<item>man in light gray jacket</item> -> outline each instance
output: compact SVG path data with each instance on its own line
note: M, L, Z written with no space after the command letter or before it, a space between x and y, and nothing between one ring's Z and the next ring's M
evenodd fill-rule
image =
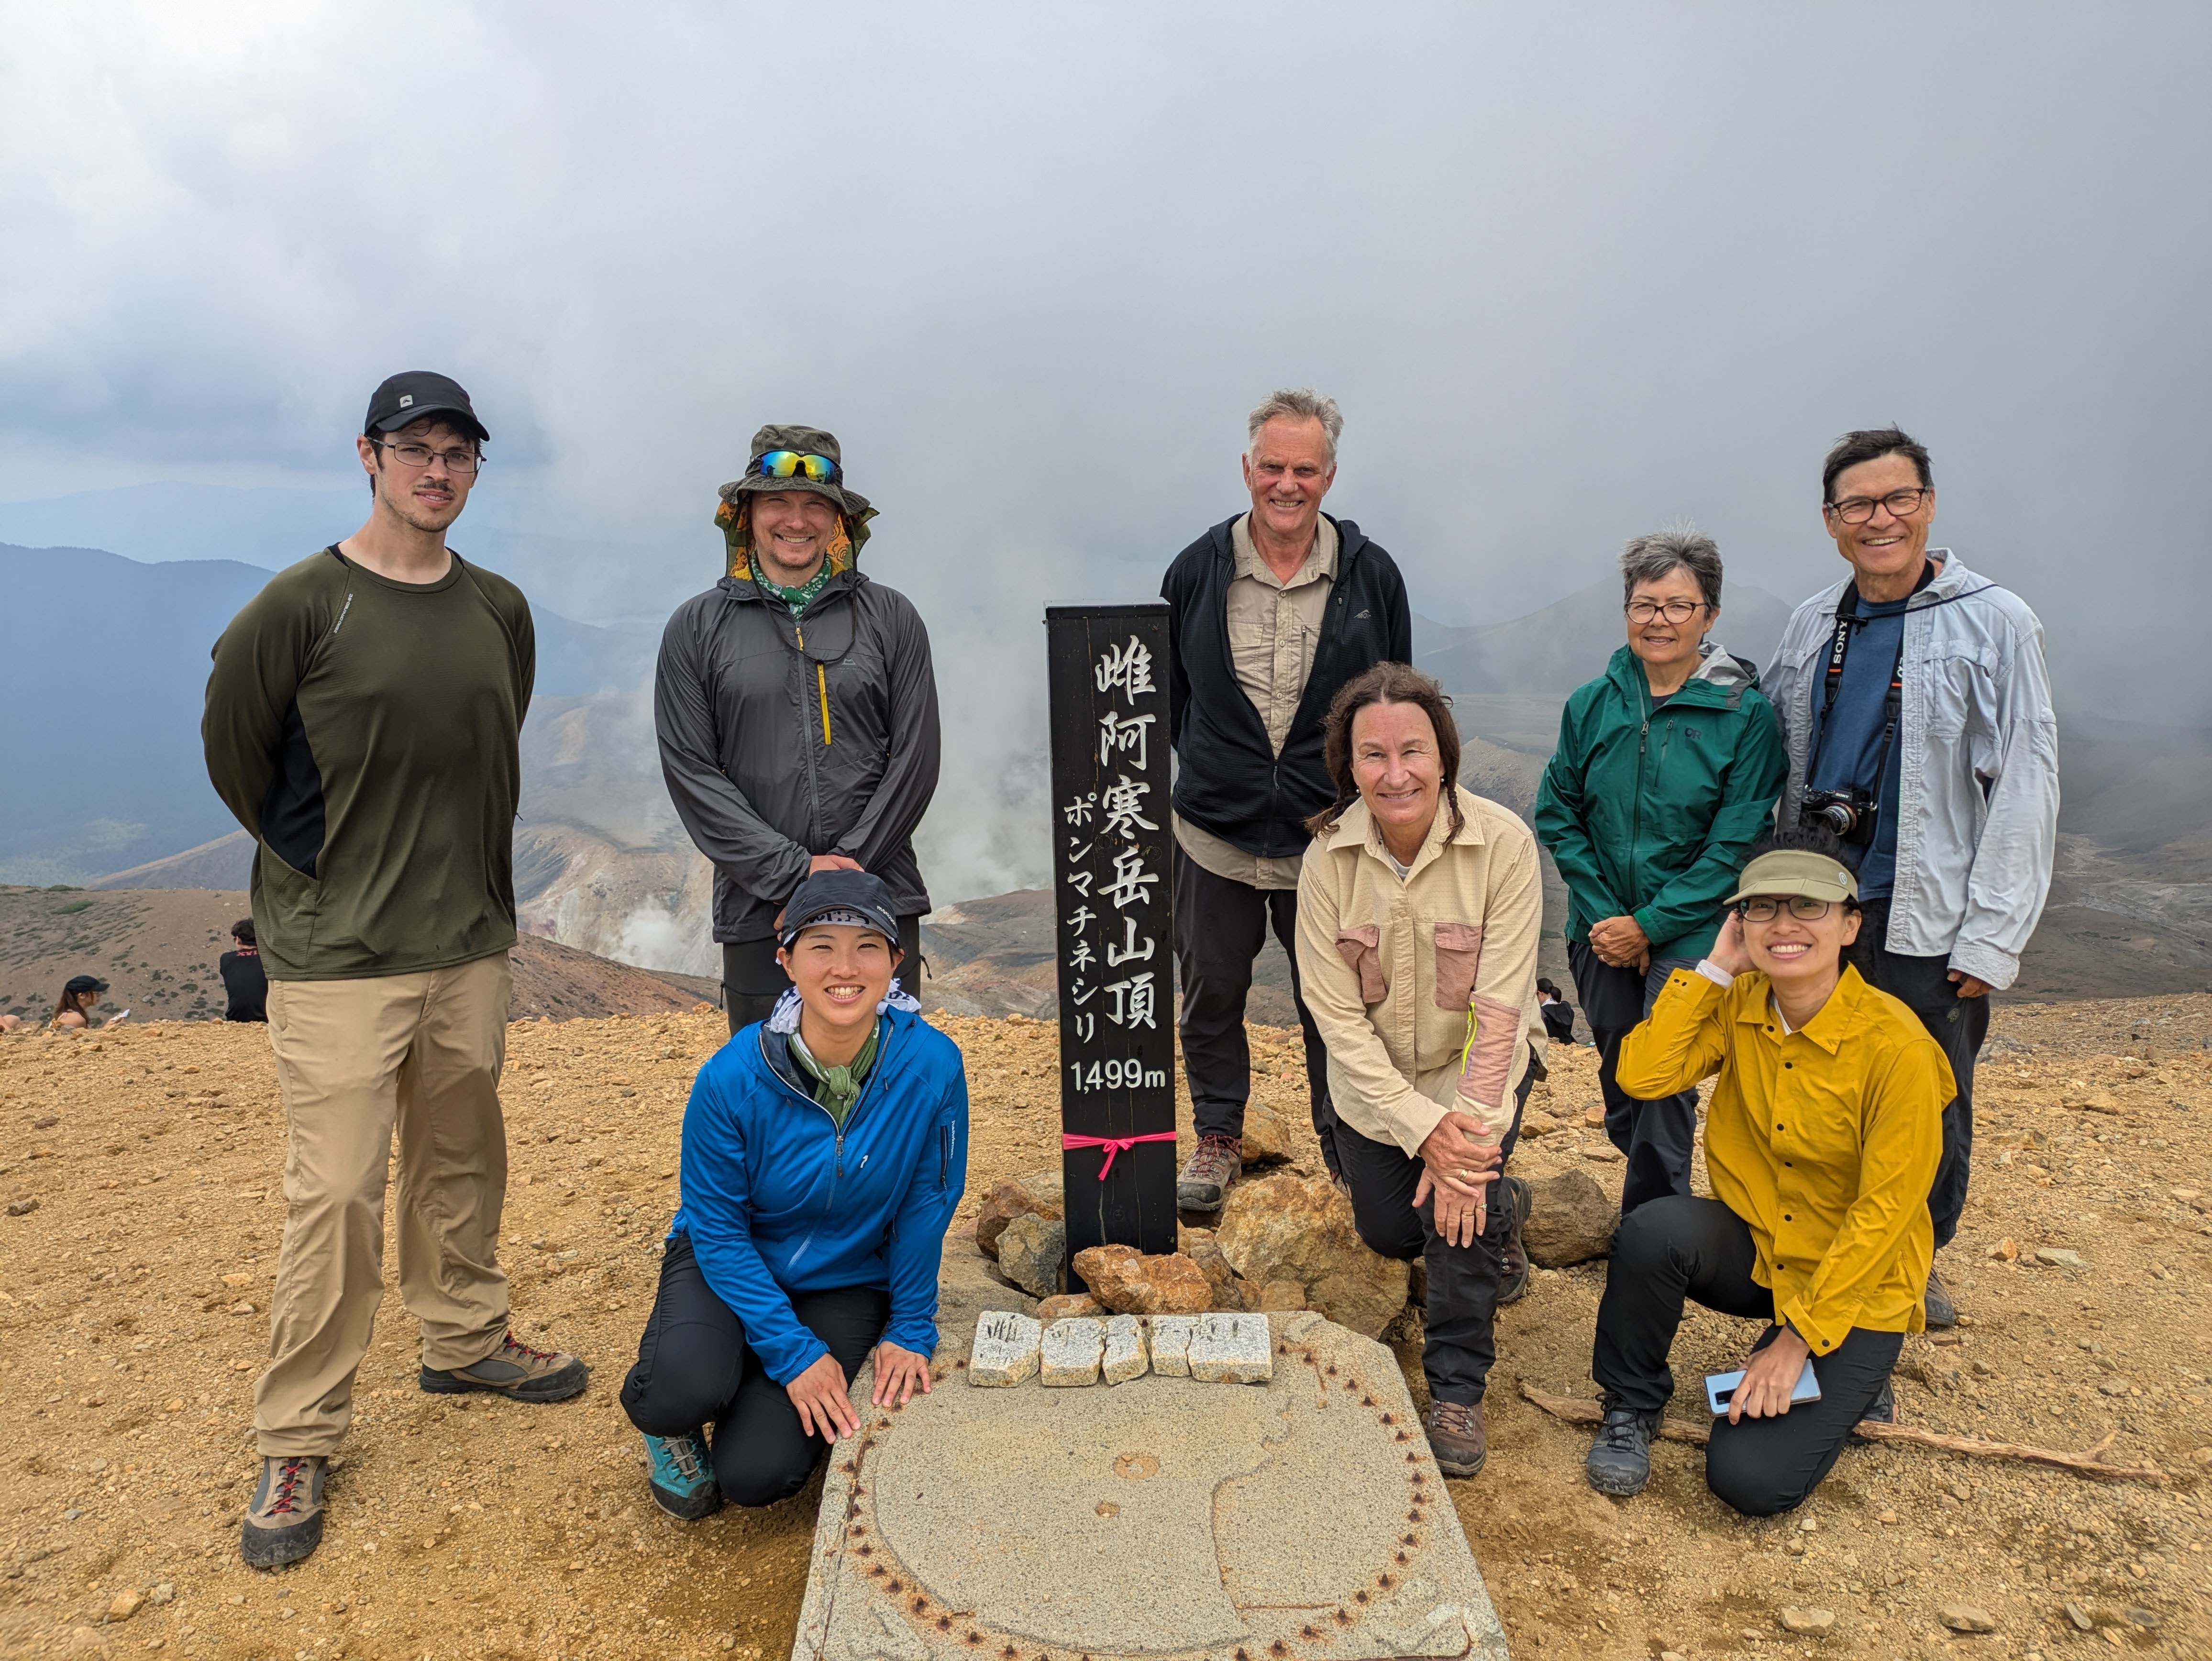
M1969 1185L1973 1065L1989 1025L1988 993L2012 985L2050 888L2058 808L2057 738L2038 618L2015 594L1972 572L1950 551L1927 547L1936 500L1927 450L1896 428L1848 433L1823 466L1823 520L1853 575L1802 604L1788 624L1764 687L1782 721L1790 760L1778 822L1823 824L1836 832L1856 874L1865 917L1848 958L1870 984L1905 1001L1946 1051L1960 1093L1944 1113L1943 1154L1929 1201L1937 1249L1954 1238ZM1950 1325L1956 1315L1941 1279L1931 1270L1926 1300L1929 1325Z
M938 783L941 727L927 633L910 601L860 573L856 562L875 510L846 484L837 440L820 429L769 424L756 433L744 477L723 486L717 516L728 549L724 578L678 609L665 629L656 678L655 716L665 779L686 830L715 867L713 937L721 946L730 1032L767 1017L789 982L776 960L776 917L803 878L822 869L865 869L883 879L890 893L910 990L919 974L919 921L931 909L911 840Z

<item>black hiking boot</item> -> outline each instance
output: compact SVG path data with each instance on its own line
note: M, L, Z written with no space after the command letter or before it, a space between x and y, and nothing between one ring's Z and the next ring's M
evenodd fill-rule
M1516 1208L1504 1248L1498 1301L1501 1305L1517 1300L1525 1293L1530 1275L1530 1262L1522 1240L1522 1230L1532 1211L1533 1194L1526 1180L1514 1177L1505 1177L1498 1183L1499 1196Z
M1650 1447L1659 1429L1661 1411L1640 1412L1608 1405L1586 1460L1586 1474L1592 1488L1608 1496L1627 1498L1640 1493L1648 1482L1650 1469Z
M322 1493L328 1463L323 1456L264 1456L259 1482L243 1522L241 1539L242 1559L251 1567L270 1570L306 1559L319 1547L324 1530Z

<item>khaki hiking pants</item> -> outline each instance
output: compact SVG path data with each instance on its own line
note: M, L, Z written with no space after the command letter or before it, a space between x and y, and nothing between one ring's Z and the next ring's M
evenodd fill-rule
M450 968L366 979L271 982L267 1003L269 1029L288 1116L287 1220L271 1307L270 1363L256 1386L256 1439L263 1456L331 1455L351 1421L353 1387L383 1294L384 1204L394 1131L398 1131L398 1264L402 1304L422 1324L422 1365L441 1370L469 1366L500 1347L509 1317L508 1287L495 1255L507 1172L504 1128L498 1094L512 977L505 952Z

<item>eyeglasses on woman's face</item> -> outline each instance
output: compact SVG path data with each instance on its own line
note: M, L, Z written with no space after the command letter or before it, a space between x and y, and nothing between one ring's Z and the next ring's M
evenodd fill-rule
M1754 896L1738 901L1736 909L1745 922L1763 924L1774 922L1785 908L1793 918L1804 922L1815 922L1826 917L1835 903L1820 898L1799 895L1787 897Z

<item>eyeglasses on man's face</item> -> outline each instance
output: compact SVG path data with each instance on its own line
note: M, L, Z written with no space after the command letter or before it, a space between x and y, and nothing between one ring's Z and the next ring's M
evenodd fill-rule
M1886 508L1893 518L1903 519L1916 512L1932 490L1926 487L1911 487L1893 491L1880 497L1852 497L1828 504L1824 511L1844 524L1856 525L1870 522L1877 506Z
M1662 616L1669 624L1685 624L1705 607L1702 602L1680 599L1657 602L1646 599L1632 601L1625 608L1628 620L1638 624L1648 624Z
M482 459L473 449L461 447L439 451L418 443L393 443L384 441L371 441L403 465L415 470L426 469L434 459L442 461L450 473L459 474L472 473L479 469Z
M1792 917L1803 922L1819 921L1827 916L1834 902L1825 899L1804 896L1778 897L1755 896L1739 901L1736 908L1746 922L1770 923L1777 920L1785 907Z

